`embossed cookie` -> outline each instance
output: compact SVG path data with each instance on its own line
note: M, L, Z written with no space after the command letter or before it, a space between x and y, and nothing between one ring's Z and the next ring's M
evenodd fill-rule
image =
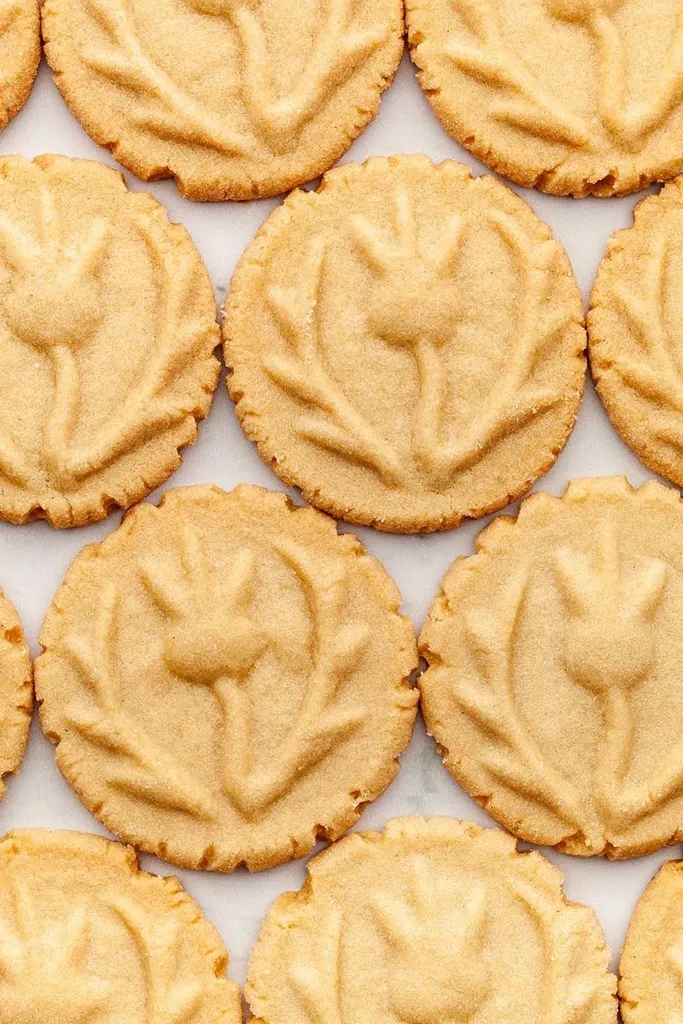
M5 128L9 121L21 110L31 91L38 69L41 51L40 40L40 17L38 0L0 0L0 131Z
M28 649L18 616L13 606L0 590L0 800L4 794L3 776L16 770L22 760L28 737L33 701L32 675Z
M592 292L589 319L589 346L591 370L599 395L616 430L648 467L683 486L683 370L679 357L681 316L683 312L683 272L679 264L683 255L683 177L676 178L657 196L648 197L635 207L633 228L616 232L610 240Z
M43 517L59 528L81 525L103 518L114 506L128 507L165 480L180 463L179 448L196 441L198 420L207 414L218 379L219 363L212 353L219 339L213 290L201 259L183 226L170 224L165 211L150 195L128 192L120 174L95 162L44 155L31 163L21 157L0 157L0 405L0 516L16 523Z
M308 866L308 881L299 893L283 893L271 907L251 956L245 993L255 1018L253 1024L402 1024L501 1024L569 1024L616 1024L615 978L608 972L609 952L593 910L564 898L561 873L537 853L519 854L510 835L448 818L392 820L382 833L354 833L313 859Z
M624 1024L673 1024L679 1015L683 991L683 861L672 861L663 865L645 890L638 904L629 928L619 965L620 980L619 987L621 1013Z
M175 878L160 878L140 870L133 850L93 835L42 830L11 831L0 843L0 1020L9 1024L38 1024L42 1022L114 1024L121 1021L169 1024L238 1024L242 1021L239 987L224 977L228 959L222 940Z
M679 625L683 588L683 505L677 492L653 481L634 491L624 478L597 478L572 482L561 500L539 493L523 503L517 520L501 516L479 535L476 556L457 560L445 577L420 637L420 650L430 666L420 679L424 718L450 772L488 812L520 838L582 856L605 854L611 858L634 857L683 840L683 638Z
M574 0L406 0L409 44L423 90L445 129L489 166L522 185L555 194L610 196L638 191L651 182L672 177L683 163L683 24L680 0Z
M70 108L94 140L110 149L118 160L146 181L173 176L185 197L198 200L250 199L278 194L318 176L335 163L378 112L381 92L391 83L403 53L403 0L218 0L81 0L44 0L42 23L46 54L58 86Z
M87 547L75 560L47 615L40 638L45 650L36 662L36 685L44 731L57 746L57 763L84 803L108 828L143 849L184 866L229 871L243 863L256 871L307 853L319 838L335 839L357 820L364 805L380 794L396 776L398 756L410 742L418 694L405 680L418 663L412 627L397 611L401 596L387 574L352 535L338 536L333 522L314 510L293 507L284 495L245 485L228 494L211 485L169 491L160 506L138 505L102 544Z
M420 155L372 159L362 166L347 163L329 173L316 193L296 191L268 218L238 265L226 304L224 334L229 389L246 435L256 442L262 458L286 484L299 486L309 502L343 519L401 533L454 527L466 516L480 516L506 505L551 466L573 427L583 388L585 335L581 299L564 251L527 205L492 177L473 178L465 166L449 161L436 166Z

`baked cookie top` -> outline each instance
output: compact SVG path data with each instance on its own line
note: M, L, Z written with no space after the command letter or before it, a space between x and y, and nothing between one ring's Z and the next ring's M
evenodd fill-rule
M672 861L663 865L645 890L636 908L621 955L619 966L620 979L619 988L621 1014L624 1024L662 1024L675 1021L683 998L683 861Z
M4 794L3 776L16 770L21 762L28 738L33 702L32 674L28 648L17 613L10 601L0 592L0 800Z
M668 179L679 171L683 156L683 73L683 14L678 0L518 0L407 0L408 39L421 86L445 129L489 166L520 184L555 194L610 196L638 191L654 180Z
M357 820L364 806L390 785L411 735L418 694L406 680L418 663L412 625L398 613L400 594L378 561L368 555L354 536L337 534L334 522L310 508L294 508L284 495L244 484L229 494L209 485L169 491L160 506L138 505L102 544L89 546L75 559L48 613L39 639L45 650L35 664L43 730L57 746L57 764L84 803L110 829L141 848L183 866L229 872L242 863L256 871L307 853L319 838L335 839Z
M473 178L467 167L449 160L437 166L424 156L396 156L343 165L327 174L317 192L295 191L265 222L235 270L225 308L224 335L229 389L246 435L257 443L262 458L285 483L300 487L307 501L343 519L397 532L418 532L457 526L464 516L480 516L506 505L551 466L573 427L583 391L585 334L581 299L565 252L526 203L490 176Z
M308 880L300 892L280 895L268 913L251 956L245 993L257 1024L384 1024L458 1024L476 1020L477 1024L566 1024L616 1024L615 978L608 973L609 951L593 910L565 900L561 873L537 853L518 854L513 838L502 832L447 818L406 818L392 820L382 833L353 833L308 863Z
M212 0L44 0L42 21L46 56L54 72L56 84L76 117L95 141L111 149L117 159L145 181L173 175L182 194L194 200L251 199L278 194L318 176L335 162L378 112L381 92L391 83L403 53L403 0Z
M9 121L21 110L31 91L37 72L41 54L39 1L35 0L0 0L0 131L5 128Z
M487 811L518 837L582 856L605 854L612 859L641 855L683 838L683 642L679 621L683 590L683 505L677 492L653 481L634 491L624 478L596 478L571 482L561 500L539 493L524 501L517 520L501 516L479 535L476 556L458 559L445 576L420 637L420 650L430 666L419 680L425 722L442 750L446 767Z
M96 162L44 155L32 162L13 156L0 158L0 353L3 369L0 385L0 516L18 524L41 516L57 527L79 526L102 518L115 506L128 507L166 479L180 463L179 448L196 440L198 420L208 413L220 366L212 352L219 338L213 289L201 259L184 227L169 223L165 210L150 195L128 192L120 174Z
M657 195L642 200L634 209L634 227L616 232L609 241L592 291L589 318L589 346L591 371L601 399L616 430L648 467L683 486L683 365L680 358L680 324L683 306L683 177L678 177Z
M77 1024L98 1020L98 1024L149 1024L240 1024L242 1019L239 986L225 978L228 956L220 937L176 878L160 878L140 870L133 850L93 835L42 830L11 831L0 843L0 1020L3 1024L53 1022Z

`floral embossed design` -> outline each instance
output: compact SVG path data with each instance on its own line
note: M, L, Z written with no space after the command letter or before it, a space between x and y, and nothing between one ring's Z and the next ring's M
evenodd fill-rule
M446 906L426 866L418 856L411 862L412 888L399 899L379 893L373 899L372 910L378 929L391 950L391 965L387 973L387 984L392 1009L398 1020L407 1024L466 1024L473 1019L490 994L491 986L483 956L485 942L486 904L484 892L476 887L470 892L462 909Z
M448 382L440 358L440 350L454 340L462 313L457 287L457 263L467 220L457 215L452 216L437 245L428 251L421 246L414 204L406 188L398 187L393 195L395 238L386 236L364 216L352 217L352 238L374 277L366 317L370 330L389 346L407 349L414 357L420 385L420 398L414 413L412 440L414 457L428 485L437 490L448 487L456 476L474 467L501 438L512 436L564 399L557 389L539 388L534 381L534 371L567 322L566 311L548 317L545 304L552 282L551 267L557 253L553 242L531 242L512 216L494 210L489 213L490 225L517 262L521 295L512 355L495 387L495 399L465 426L456 441L443 437L442 420ZM352 404L324 366L319 325L324 303L323 288L325 246L321 238L311 242L298 287L268 286L267 297L274 317L292 352L288 356L266 353L261 359L268 377L310 410L297 417L297 433L304 439L375 471L388 487L398 487L406 483L406 473L393 446Z
M342 598L340 577L323 590L316 585L316 568L308 551L283 537L278 544L278 554L288 565L306 594L313 621L313 665L298 716L284 743L269 754L267 767L254 766L251 720L251 699L245 685L252 669L269 644L268 631L249 618L249 607L255 583L256 554L246 548L236 554L229 579L214 582L202 540L192 525L185 525L180 545L186 580L184 590L174 593L172 582L151 564L144 566L143 579L153 600L171 619L171 629L166 641L164 656L170 670L195 684L210 686L221 709L224 733L222 739L223 790L242 815L250 820L259 816L286 791L295 777L300 778L340 743L350 736L364 719L360 712L334 709L333 700L338 684L360 659L369 635L362 626L350 626L340 632L334 628ZM329 641L336 632L334 649Z
M594 569L585 557L573 551L560 550L556 559L557 576L570 617L564 641L562 658L567 671L575 682L597 698L600 703L605 724L605 743L596 772L597 798L604 818L619 820L623 815L621 788L628 769L633 737L629 695L652 671L654 663L654 638L652 620L665 586L667 569L663 562L650 560L637 575L625 577L616 532L607 526L603 531L600 564Z
M62 922L52 924L49 933L44 930L43 913L35 904L26 886L16 880L11 883L13 920L0 920L0 1024L16 1024L21 1020L58 1021L62 1024L90 1024L110 1008L115 995L110 984L88 967L88 956L91 928L90 916L82 905L67 914Z
M106 32L115 49L94 48L81 56L88 67L113 83L138 95L143 92L154 98L153 110L147 107L132 116L135 127L160 139L201 146L227 156L257 156L252 136L278 154L291 150L293 137L323 111L334 91L342 87L368 58L387 42L389 31L385 25L366 30L357 28L357 0L325 0L314 9L315 22L311 49L294 86L285 92L274 82L272 49L264 27L259 3L254 0L187 0L189 6L199 14L224 20L235 32L242 71L238 87L247 115L246 131L229 130L223 118L180 86L147 51L125 0L112 9L100 0L87 0L88 13Z
M441 424L447 381L439 357L439 349L454 338L462 313L457 291L457 261L467 219L453 215L432 253L425 252L420 242L414 204L406 188L398 187L394 194L396 240L384 237L365 217L353 218L354 236L376 278L371 296L368 317L370 328L387 343L408 348L414 353L420 382L420 399L416 409L413 441L415 454L435 490L447 486L455 475L476 465L495 442L516 432L560 402L560 396L550 390L539 391L530 386L535 366L565 321L551 323L550 327L539 326L538 312L549 286L548 270L556 254L552 242L544 243L536 253L512 216L496 211L489 212L491 225L520 263L521 288L525 295L514 354L500 380L496 380L496 403L471 422L456 443L442 440Z
M77 439L89 410L89 372L83 372L95 346L104 345L111 327L104 274L116 247L115 217L91 216L75 227L59 209L50 173L65 174L65 157L45 160L39 172L45 178L30 190L35 196L37 222L29 227L4 210L0 211L0 259L7 267L8 281L0 302L0 315L11 338L22 347L38 368L44 360L49 365L53 394L47 393L42 442L33 453L8 434L0 438L0 472L16 485L31 491L47 487L65 495L139 446L147 445L188 418L188 395L170 396L169 392L195 362L208 357L207 333L214 325L192 311L191 297L197 285L198 256L190 246L168 246L163 224L144 204L131 218L130 235L149 267L154 283L150 296L153 321L146 353L139 360L137 376L116 408L110 409L103 402L103 422L91 426L86 439ZM112 172L112 190L120 188L117 176ZM79 172L76 164L72 172L75 179Z

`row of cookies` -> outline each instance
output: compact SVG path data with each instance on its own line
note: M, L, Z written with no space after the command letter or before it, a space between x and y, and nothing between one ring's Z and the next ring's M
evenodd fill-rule
M634 491L622 477L573 481L561 499L537 493L523 503L517 520L500 516L480 534L475 556L458 559L447 573L420 636L419 650L428 664L413 688L409 680L419 665L412 624L399 613L400 593L379 562L351 534L338 534L333 520L280 494L245 484L228 494L213 486L196 486L168 492L159 507L140 503L102 543L84 547L68 571L43 623L34 675L43 731L56 746L57 765L83 802L108 829L137 847L181 866L221 871L260 870L308 853L318 839L337 839L392 781L411 736L419 693L425 721L449 770L468 793L516 837L580 856L634 857L683 840L683 702L680 609L683 605L683 503L678 492L653 481ZM7 605L3 610L1 768L16 769L26 740L31 712L31 671L17 616Z
M319 508L348 521L402 533L456 527L465 516L482 517L521 495L552 465L573 428L584 386L587 341L582 303L566 254L530 208L505 186L449 160L437 166L425 156L397 156L344 165L326 175L317 192L295 191L268 217L235 270L225 308L223 339L229 387L243 429L272 470ZM46 155L30 162L20 157L0 158L0 341L4 371L0 386L0 516L18 524L42 516L59 528L101 520L115 506L129 507L167 479L180 462L179 449L197 437L197 421L207 414L219 376L215 298L204 266L184 227L169 223L164 209L147 194L128 192L118 173L95 162ZM683 485L683 387L676 346L683 178L637 205L634 227L613 236L597 278L588 319L591 368L605 407L620 433L649 466Z
M561 873L538 853L520 853L507 834L446 818L394 818L381 833L354 833L309 862L307 882L299 892L282 894L269 909L252 952L245 991L254 1024L393 1024L479 1021L483 1024L617 1024L617 980L609 971L609 951L594 911L565 898ZM140 870L133 849L90 834L29 830L12 832L0 841L0 990L3 1020L10 1022L77 1022L95 1019L203 1024L241 1024L242 1008L238 986L225 978L228 956L220 937L175 878L161 878ZM620 961L619 1001L624 1024L657 1024L672 1019L681 999L683 862L668 862L648 886L636 910Z
M293 5L283 0L125 0L43 0L42 24L45 52L62 95L88 134L143 180L174 176L183 195L199 200L246 199L278 194L318 176L337 160L378 112L381 93L392 82L403 52L404 0L311 0ZM511 6L502 0L405 0L408 40L420 83L444 128L485 162L518 183L558 194L605 196L633 192L677 174L683 158L683 96L679 66L683 32L678 0L659 0L655 17L649 0L530 0ZM2 127L25 101L36 73L40 51L39 0L0 0L0 55L10 63L0 85Z

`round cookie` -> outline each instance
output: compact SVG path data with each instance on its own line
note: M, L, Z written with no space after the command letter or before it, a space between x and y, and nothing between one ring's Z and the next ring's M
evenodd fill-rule
M38 0L0 0L0 131L5 128L11 119L21 110L31 91L37 72L41 56L40 33L40 16Z
M326 175L317 193L296 191L265 222L235 270L225 308L224 337L229 389L246 435L257 443L261 457L286 484L298 486L309 502L347 521L408 533L456 527L465 516L483 516L522 494L552 465L574 425L584 386L586 342L581 299L566 254L528 205L490 176L473 178L467 167L449 160L436 166L425 156L399 156L340 166Z
M380 564L350 535L338 536L334 522L312 509L294 507L284 495L244 484L229 494L209 485L167 492L160 506L138 505L102 544L89 546L75 559L47 615L39 640L45 649L34 669L45 735L57 745L57 764L86 806L112 831L145 850L187 867L231 872L241 864L256 871L306 854L319 838L335 839L357 821L364 806L386 789L398 770L398 758L410 741L418 695L406 680L418 664L412 625L397 612L401 595Z
M620 980L619 984L620 1008L624 1024L673 1024L679 1014L683 990L683 861L672 861L663 865L645 890L637 906L629 928L619 963Z
M403 52L403 0L210 0L65 0L44 0L42 22L46 55L64 99L94 141L110 149L117 159L145 181L174 176L182 195L195 200L252 199L279 194L318 176L337 161L378 112L381 94L392 82Z
M0 843L0 1021L4 1024L39 1024L50 1021L71 1024L147 1021L162 1024L240 1024L242 1019L239 986L225 978L228 956L220 937L176 878L160 878L140 870L133 850L96 836L64 831L21 830L9 833Z
M115 506L129 506L164 481L180 463L179 448L196 441L198 420L207 414L220 370L213 351L219 339L214 293L202 260L182 225L169 224L165 210L150 195L128 192L120 173L95 162L45 155L31 162L21 157L0 157L0 516L16 523L44 517L56 528L83 525L103 518Z
M683 505L677 492L653 481L634 491L624 478L598 478L571 482L561 500L538 493L523 503L518 518L500 517L479 535L475 556L457 560L447 573L420 637L420 651L430 666L419 680L424 718L450 772L493 817L520 838L581 856L603 854L616 859L644 854L683 839L683 637L679 624L683 592Z
M308 863L308 880L300 892L280 895L268 913L251 956L245 993L254 1016L252 1024L398 1024L501 1024L569 1024L616 1024L615 978L608 972L609 951L593 910L565 899L561 872L536 853L518 854L513 838L498 830L484 830L469 822L411 817L392 820L382 833L354 833Z
M593 288L589 316L589 347L591 371L600 397L615 428L644 464L683 487L683 372L680 360L680 322L683 311L683 271L679 268L683 252L683 175L664 187L661 194L644 199L635 207L633 227L616 232L610 239Z
M521 185L560 195L595 196L623 195L643 189L649 182L669 178L678 172L683 161L683 71L683 23L680 0L534 0L407 0L408 40L420 83L444 129L490 167Z
M16 771L21 762L28 738L33 704L33 693L32 676L29 652L18 616L12 604L0 591L0 800L4 794L3 776Z

